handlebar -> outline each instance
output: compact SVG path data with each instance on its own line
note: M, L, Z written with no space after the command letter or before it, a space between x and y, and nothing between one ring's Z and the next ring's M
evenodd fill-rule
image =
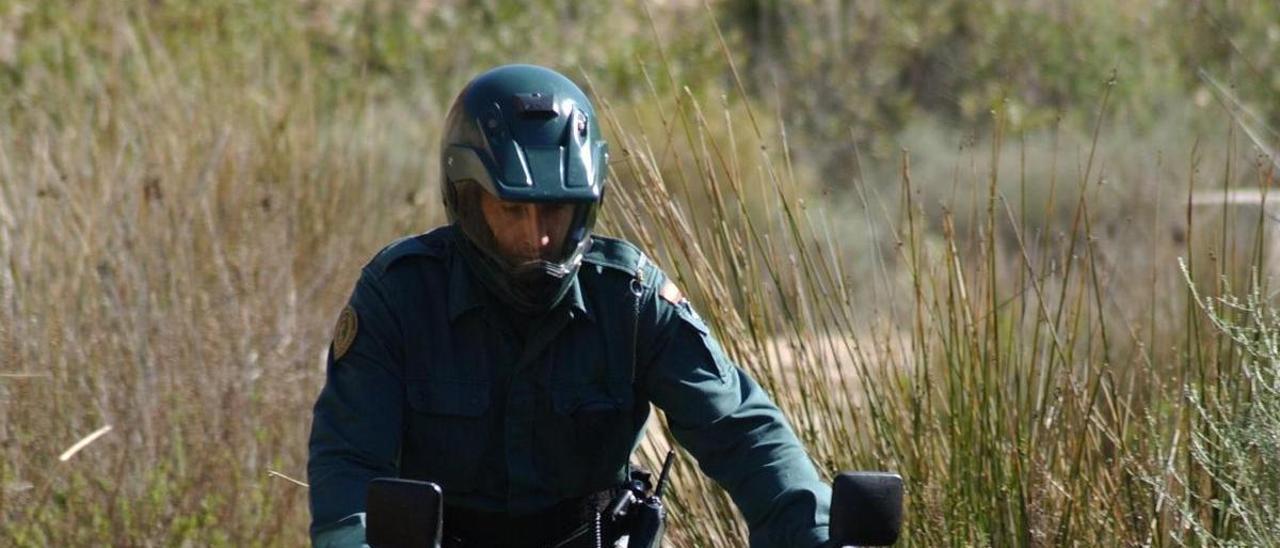
M903 516L903 479L894 472L843 472L834 479L830 518L830 547L859 546L888 546L896 543L901 531ZM366 539L372 548L440 548L443 530L443 491L435 483L395 478L378 478L369 482ZM653 496L637 495L630 489L609 506L607 516L617 517L630 505L639 505L654 501L661 508L660 485ZM656 538L650 540L652 546L659 545L662 533L659 527ZM669 458L664 468L663 479L670 462Z

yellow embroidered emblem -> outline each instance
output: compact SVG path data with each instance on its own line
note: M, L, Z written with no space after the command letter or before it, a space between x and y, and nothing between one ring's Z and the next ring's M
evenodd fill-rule
M335 325L332 344L333 358L335 361L339 359L348 351L356 336L358 329L358 318L356 313L352 307L348 305L342 311Z
M659 296L673 304L680 304L684 299L683 295L673 282L667 280L659 291Z

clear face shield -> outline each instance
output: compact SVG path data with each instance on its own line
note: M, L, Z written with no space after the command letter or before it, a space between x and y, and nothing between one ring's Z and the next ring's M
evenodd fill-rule
M591 202L517 202L501 201L474 182L458 182L456 189L458 226L479 254L470 261L481 270L480 276L497 295L526 313L544 310L559 301L568 287L589 241L598 204Z

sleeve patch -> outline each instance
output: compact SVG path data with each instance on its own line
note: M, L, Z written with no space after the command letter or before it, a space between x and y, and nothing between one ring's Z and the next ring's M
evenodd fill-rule
M333 357L334 361L340 359L350 348L356 336L358 329L358 317L352 306L347 305L341 313L335 325L334 330L332 343Z
M659 296L671 303L677 305L684 301L684 297L681 292L671 280L667 280L659 292Z

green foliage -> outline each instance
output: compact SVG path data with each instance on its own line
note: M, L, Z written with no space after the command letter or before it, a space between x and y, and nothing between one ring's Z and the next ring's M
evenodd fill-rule
M1151 131L1169 111L1204 89L1198 74L1202 70L1250 89L1248 100L1263 107L1273 123L1280 122L1280 92L1274 72L1264 70L1280 53L1280 13L1273 2L1186 2L1151 0L1119 3L1101 0L1069 2L984 2L920 0L881 3L750 0L732 0L719 4L726 26L736 30L736 42L743 46L749 91L779 110L803 137L791 143L829 177L838 178L857 167L849 152L850 136L876 157L893 159L899 147L894 136L924 113L958 127L982 126L992 121L991 111L1002 111L1010 131L1034 131L1057 127L1060 119L1077 132L1088 128L1101 85L1118 73L1114 100L1118 118L1132 129Z
M1190 411L1188 418L1197 425L1185 450L1189 468L1176 485L1182 489L1160 491L1160 495L1182 501L1178 510L1189 529L1180 541L1203 545L1238 545L1259 546L1280 544L1280 315L1262 287L1256 285L1242 297L1229 294L1212 298L1194 294L1195 302L1231 353L1238 355L1228 371L1219 371L1213 384L1187 383L1185 398Z

